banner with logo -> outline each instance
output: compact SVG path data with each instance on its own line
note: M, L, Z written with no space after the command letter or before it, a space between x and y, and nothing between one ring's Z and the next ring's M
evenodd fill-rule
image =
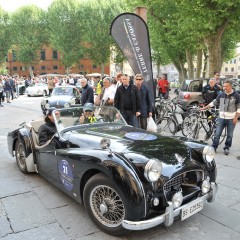
M110 33L117 43L120 48L127 59L131 67L135 74L142 74L144 77L145 83L148 87L152 102L154 105L155 88L153 80L152 65L151 52L150 48L149 35L148 28L144 20L139 16L133 13L123 13L116 17L113 21L111 25Z

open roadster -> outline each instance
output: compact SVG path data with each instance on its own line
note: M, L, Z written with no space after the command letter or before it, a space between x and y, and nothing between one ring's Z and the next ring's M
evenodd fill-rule
M89 215L95 224L103 231L112 235L121 235L130 230L144 230L162 224L169 226L174 222L175 217L181 217L182 221L204 208L204 201L213 202L217 191L216 176L216 167L214 159L214 151L212 147L202 143L194 142L184 138L176 137L168 137L128 126L117 109L110 107L95 107L93 123L80 124L78 120L83 113L83 107L74 107L70 108L58 109L53 112L57 133L43 146L38 146L38 128L44 121L35 121L23 124L20 128L8 133L8 145L10 154L15 156L19 168L23 173L36 172L77 201L84 204Z

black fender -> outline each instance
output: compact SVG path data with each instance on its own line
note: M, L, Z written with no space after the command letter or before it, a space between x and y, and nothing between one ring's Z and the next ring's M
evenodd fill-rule
M92 176L96 174L101 172L106 175L109 179L116 187L124 201L128 210L127 212L131 212L131 215L127 216L126 215L126 219L131 220L141 219L147 215L147 200L143 185L140 179L134 166L130 161L130 160L119 154L111 153L107 150L93 149L89 150L83 149L69 149L63 154L72 155L73 153L75 160L79 156L82 160L82 169L78 169L79 173L79 190L82 191L78 194L82 197L81 198L80 202L82 202L83 190L86 183ZM80 171L84 168L84 171Z
M142 183L133 164L130 163L129 160L121 156L113 154L111 158L107 161L104 161L102 165L108 170L104 174L108 174L111 179L117 187L122 193L125 200L126 208L130 214L125 217L129 220L133 220L140 219L146 217L147 213L147 197Z
M67 148L65 149L57 150L58 159L66 159L66 161L75 161L70 163L74 166L74 170L75 174L74 181L74 187L73 191L78 196L74 198L81 203L83 202L83 193L85 185L90 178L99 173L103 173L114 185L125 202L126 212L132 214L125 217L129 220L140 219L146 217L147 213L147 199L145 191L142 183L133 164L131 163L129 159L123 156L116 153L109 152L108 150L96 149Z
M18 139L22 142L24 147L25 155L26 159L32 152L33 154L33 148L32 143L33 145L32 137L30 131L25 128L21 128L18 133Z

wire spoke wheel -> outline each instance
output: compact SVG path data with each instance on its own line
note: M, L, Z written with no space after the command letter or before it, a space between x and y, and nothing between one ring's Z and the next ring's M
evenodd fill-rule
M23 145L18 139L17 141L15 151L16 157L16 161L19 168L21 172L26 173L27 173L26 159L24 150Z
M90 217L97 226L103 231L109 234L114 235L121 235L129 231L123 228L122 223L127 215L127 211L122 197L119 193L116 186L103 174L99 173L90 178L86 184L84 188L83 195L83 201L86 209Z
M124 207L123 203L119 195L111 188L107 186L102 185L95 187L92 191L90 197L90 204L92 211L96 218L106 226L109 227L116 227L120 225L121 225L123 219L125 214Z
M182 134L185 136L191 136L196 128L196 126L198 123L198 115L193 113L191 114L190 115L185 117L182 124Z

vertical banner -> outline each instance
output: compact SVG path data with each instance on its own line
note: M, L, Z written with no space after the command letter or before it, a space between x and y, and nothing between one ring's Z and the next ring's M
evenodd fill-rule
M133 13L123 13L116 17L113 21L111 25L110 33L117 43L120 48L127 59L134 73L137 74L141 73L144 77L145 83L149 90L150 95L153 108L154 106L155 87L153 82L152 63L149 36L148 28L144 20L139 16Z

